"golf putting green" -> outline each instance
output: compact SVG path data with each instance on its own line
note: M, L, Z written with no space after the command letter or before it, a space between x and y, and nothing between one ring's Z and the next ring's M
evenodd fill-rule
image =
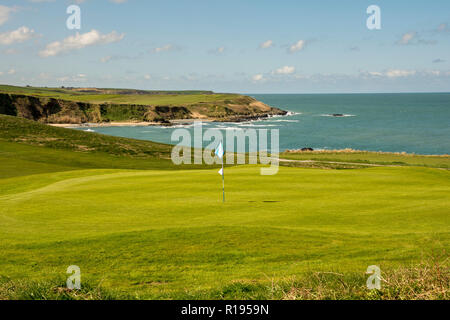
M383 167L349 170L324 170L282 167L276 176L261 176L259 166L240 166L225 169L226 204L222 203L221 177L216 168L209 170L80 170L46 173L0 179L0 276L28 281L66 277L66 268L72 264L80 267L83 281L143 298L175 298L187 293L194 295L201 290L213 290L237 281L267 282L298 276L311 271L348 272L365 272L368 265L379 265L381 269L418 263L432 252L449 248L450 173L446 170L414 167Z

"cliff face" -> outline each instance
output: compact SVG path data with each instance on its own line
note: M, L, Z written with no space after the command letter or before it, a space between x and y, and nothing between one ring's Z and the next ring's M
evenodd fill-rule
M68 124L97 123L115 121L132 121L165 122L180 119L207 119L219 121L235 121L258 118L270 115L283 115L287 112L266 105L250 97L242 96L238 99L227 101L223 104L205 103L190 104L185 106L160 106L125 104L115 104L109 103L99 104L70 101L60 99L13 94L0 93L0 114L11 115L50 124Z

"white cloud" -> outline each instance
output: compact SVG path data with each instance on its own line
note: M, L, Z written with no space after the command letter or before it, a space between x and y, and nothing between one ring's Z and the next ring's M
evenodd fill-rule
M171 44L168 44L161 47L158 47L153 49L152 52L157 53L172 51L176 51L180 50L180 48L176 46Z
M78 75L69 76L65 76L57 78L55 79L58 81L63 83L74 82L83 82L87 81L87 75L85 74L76 74Z
M28 40L36 36L36 35L33 29L29 29L28 27L22 26L16 30L0 33L0 44L5 45L9 45L15 43L20 43Z
M445 75L445 72L437 70L414 70L392 69L381 71L370 71L372 72L362 71L359 73L359 77L363 79L377 78L384 79L394 79L409 78L416 77L414 78L435 77L439 77Z
M263 49L269 48L273 46L273 42L272 40L268 40L266 41L262 43L261 43L259 47Z
M150 80L151 79L151 75L147 74L145 75L144 76L145 81L146 80Z
M257 74L252 77L253 81L257 82L260 81L264 80L264 78L262 74Z
M295 67L291 66L285 66L280 68L279 68L272 72L274 74L282 74L286 75L287 74L291 74L295 72Z
M393 69L386 71L385 75L390 78L406 77L411 76L416 74L416 71L412 70L404 70Z
M417 32L409 32L404 34L403 34L401 38L398 42L398 44L405 45L411 44L411 43L416 37L417 36Z
M117 42L123 40L126 34L118 34L115 30L108 34L102 34L96 30L90 30L92 31L82 34L77 33L75 36L70 36L66 38L62 41L58 41L48 44L44 50L39 53L41 57L47 57L59 55L59 54L81 49L90 46L102 44L107 44Z
M16 70L13 68L12 68L7 72L9 75L13 75L16 74Z
M360 76L364 78L368 76L372 77L389 78L402 78L416 75L418 73L416 70L412 70L392 69L388 69L390 70L380 71L372 71L366 72L364 71L360 72Z
M401 38L397 41L397 44L402 45L433 45L437 43L437 41L435 40L430 40L424 39L416 32L408 32L404 34L403 34Z
M303 50L306 44L306 41L304 40L299 40L299 41L289 47L288 51L291 53L292 53Z
M382 77L384 74L381 72L368 72L369 75L374 76Z
M171 45L166 45L162 47L155 48L154 51L155 52L159 53L160 52L169 51L174 47Z
M14 8L1 5L0 6L0 25L2 25L9 20L10 16L11 13L16 11L16 9Z

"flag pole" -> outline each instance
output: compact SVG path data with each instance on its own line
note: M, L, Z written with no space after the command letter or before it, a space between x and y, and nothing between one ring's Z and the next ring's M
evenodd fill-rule
M223 203L225 203L225 192L224 177L224 161L222 156L222 173L223 189Z
M221 141L218 147L217 147L214 154L222 160L222 168L219 172L219 175L220 173L222 177L223 189L222 187L223 195L223 203L225 203L225 192L224 173L224 151L223 146Z

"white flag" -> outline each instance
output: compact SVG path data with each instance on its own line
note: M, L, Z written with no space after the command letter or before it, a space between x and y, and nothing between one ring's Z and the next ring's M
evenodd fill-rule
M223 176L223 169L220 169L218 173Z
M215 151L215 154L221 159L223 158L224 152L222 144L222 142L221 142Z

